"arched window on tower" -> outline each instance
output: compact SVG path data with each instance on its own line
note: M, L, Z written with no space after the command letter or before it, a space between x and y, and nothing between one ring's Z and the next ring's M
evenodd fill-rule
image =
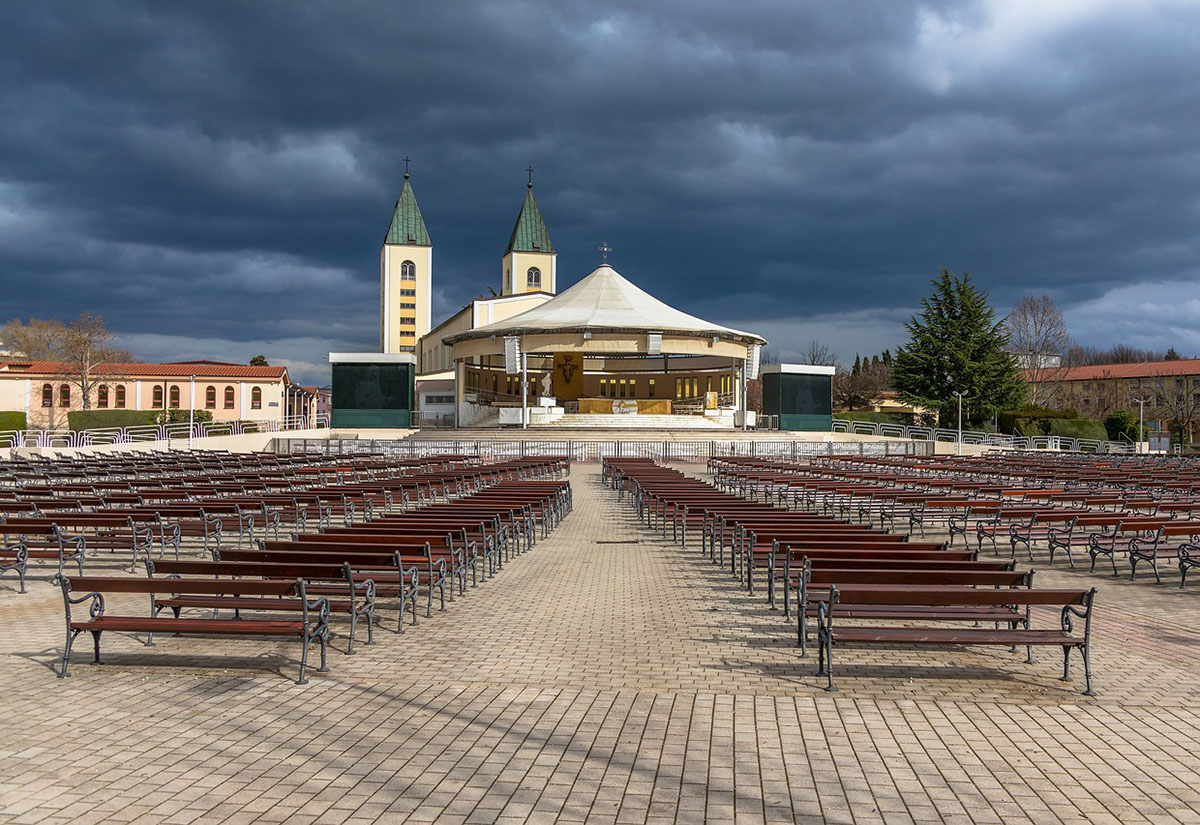
M70 407L71 401L71 392L69 384L62 384L59 388L59 406L66 407Z
M43 385L42 390L42 407L53 407L53 388L51 384L48 383Z
M415 281L416 277L415 264L410 260L406 260L401 265L401 280L406 280Z
M527 288L541 288L541 271L536 267L530 267L527 272Z

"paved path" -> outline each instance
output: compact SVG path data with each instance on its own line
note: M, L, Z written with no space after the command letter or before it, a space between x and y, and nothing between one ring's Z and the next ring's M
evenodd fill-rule
M1190 591L1054 571L1039 573L1042 585L1100 583L1095 700L1056 680L1059 657L1043 652L1032 667L1005 651L842 651L838 694L826 694L779 617L696 555L650 536L600 484L594 467L579 465L573 474L576 510L556 533L491 581L399 637L385 631L353 658L333 653L330 673L293 686L295 644L164 638L150 651L128 637L105 638L106 665L88 665L87 643L79 645L73 678L57 681L50 672L62 643L61 598L42 580L24 597L0 583L0 683L6 711L0 721L0 821L275 822L886 822L1200 822L1200 721L1197 717L1200 588Z

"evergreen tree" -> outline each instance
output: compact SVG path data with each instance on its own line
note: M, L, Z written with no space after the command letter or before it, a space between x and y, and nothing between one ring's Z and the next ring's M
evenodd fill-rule
M861 367L861 361L860 357L856 352L855 360L851 371L851 375L858 375L860 371Z
M890 349L885 349L882 355L883 364L889 368L891 368L892 364L892 354L890 353Z
M1025 389L1013 360L1005 351L1008 339L1003 320L997 320L985 294L972 282L969 273L959 276L943 269L931 283L934 289L921 302L922 312L906 324L910 339L895 355L893 383L904 401L923 406L939 414L939 421L948 426L957 420L957 391L964 394L964 418L980 421L989 419L998 411L1015 407L1024 399Z
M1183 358L1173 346L1169 348L1164 357L1164 360L1180 360Z

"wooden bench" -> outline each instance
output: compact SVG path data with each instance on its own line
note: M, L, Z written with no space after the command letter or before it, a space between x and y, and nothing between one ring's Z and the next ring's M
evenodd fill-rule
M146 646L154 646L153 633L195 634L229 636L297 637L303 646L297 684L306 684L309 652L314 642L319 644L321 664L317 672L326 672L329 606L325 597L309 600L303 579L289 580L174 579L169 580L125 577L93 577L60 575L58 579L63 593L66 625L66 640L59 677L67 677L70 653L75 638L85 631L93 635L95 663L101 665L100 650L101 636L105 631L147 633ZM150 616L114 615L106 610L105 594L140 594L154 596L165 588L177 595L295 598L301 602L300 619L276 620L192 618L163 617L156 608ZM88 618L72 616L72 606L87 603Z
M941 569L842 567L835 561L829 566L814 567L807 559L798 584L797 613L798 644L807 656L808 621L817 617L823 597L828 597L830 585L837 583L842 585L961 586L1000 588L1032 588L1033 571L973 569L969 568ZM970 606L870 604L866 605L844 605L838 616L845 618L948 622L1023 622L1027 617L1011 605L974 605Z
M189 576L277 579L292 581L303 579L308 585L308 594L337 596L339 589L346 598L329 598L330 614L345 614L349 619L347 655L353 655L357 629L360 619L367 622L367 644L373 644L376 593L374 579L356 575L349 564L314 564L307 559L294 563L176 560L153 561L148 559L146 563L148 577L162 576L168 579ZM302 600L295 598L266 599L255 596L215 595L176 595L159 597L155 595L155 605L159 608L170 608L178 619L183 608L212 609L215 618L220 609L232 610L236 619L245 610L301 612Z
M1031 646L1061 646L1064 651L1063 681L1070 681L1070 651L1076 647L1081 651L1086 681L1084 695L1094 695L1091 682L1090 653L1091 621L1096 590L993 589L951 586L867 585L840 586L831 583L827 598L821 601L818 612L817 638L820 658L817 674L828 677L827 690L834 691L832 655L834 646L849 644L888 646L934 645L996 645L1027 648L1026 662L1032 662ZM911 607L972 608L1010 606L1025 608L1026 618L1021 626L1005 629L959 628L946 629L889 625L844 627L835 624L834 617L845 617L848 608ZM1061 607L1060 629L1035 629L1031 628L1030 609L1033 605ZM1074 632L1076 619L1083 619L1083 630L1078 635Z

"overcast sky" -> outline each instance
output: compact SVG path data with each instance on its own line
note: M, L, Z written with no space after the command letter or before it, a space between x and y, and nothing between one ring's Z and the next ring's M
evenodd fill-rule
M1003 313L1022 294L1048 292L1066 312L1073 337L1098 347L1121 342L1200 355L1200 3L1087 0L993 0L989 2L736 2L343 2L58 3L0 3L0 319L100 312L141 359L211 358L244 361L261 352L305 381L324 382L327 351L376 349L378 341L378 253L409 155L414 189L434 243L435 323L500 280L500 257L523 198L526 165L535 167L535 191L557 251L560 290L592 271L607 240L613 266L640 286L688 312L765 335L784 361L818 338L847 360L904 342L902 326L940 267L973 273Z

